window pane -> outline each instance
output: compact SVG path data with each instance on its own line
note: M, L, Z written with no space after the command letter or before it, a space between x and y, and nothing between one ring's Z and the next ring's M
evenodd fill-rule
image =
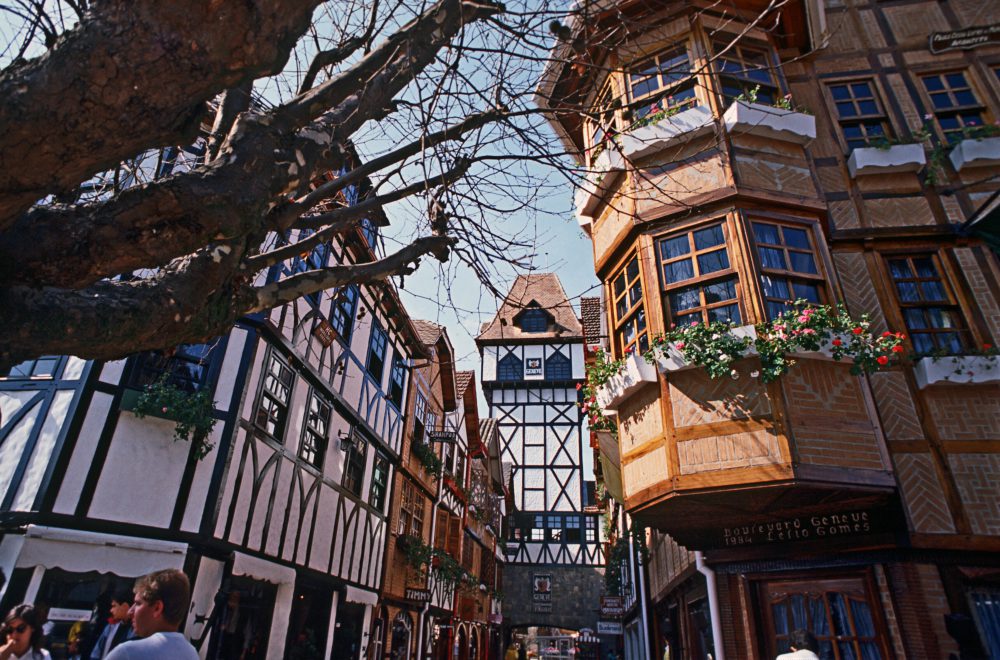
M878 114L878 107L874 101L865 100L859 102L859 110L862 115L871 115Z
M673 283L692 278L694 276L692 263L690 259L685 259L675 262L664 264L664 278L667 283Z
M830 88L833 98L837 101L851 98L851 94L846 85L835 85Z
M698 261L700 274L702 275L726 269L730 266L726 250L723 249L698 256Z
M795 294L795 298L803 298L811 302L820 303L821 301L818 285L800 282L793 283L793 287Z
M933 301L942 301L947 300L944 289L940 281L922 282L921 287L924 300Z
M848 118L856 116L858 114L853 102L848 101L836 103L838 114L840 118Z
M715 226L699 230L694 232L695 249L701 250L725 243L721 224Z
M912 330L915 329L924 329L928 327L922 309L904 309L904 317L907 327Z
M892 259L888 261L889 268L893 278L898 279L905 278L909 278L913 276L908 261L905 259Z
M766 275L762 275L762 282L766 297L777 298L785 300L790 298L786 280L772 277Z
M873 96L868 82L851 83L851 88L854 97L863 98Z
M913 264L916 269L918 278L938 278L939 276L932 258L913 258Z
M689 253L690 249L689 243L687 235L683 235L678 237L668 238L660 241L660 247L661 259L665 260L681 256Z
M963 348L960 337L957 333L946 333L939 336L939 346L950 353L960 353Z
M782 232L784 237L785 245L791 247L795 247L805 249L811 249L811 246L809 242L807 232L802 229L787 227L783 227Z
M708 311L709 321L716 321L731 322L737 324L741 323L741 318L737 304L732 304L710 309Z
M700 302L699 292L698 288L694 287L669 294L671 310L675 312L693 308L699 306Z
M631 287L629 296L630 300L630 304L634 305L642 301L642 291L641 282L638 281Z
M773 248L760 247L758 248L762 263L763 268L780 269L785 269L784 255L782 250Z
M950 73L945 76L946 81L950 87L957 88L967 87L968 85L964 74L960 72Z
M916 302L920 300L919 292L915 283L911 282L897 282L896 284L899 295L901 301L906 302Z
M637 259L633 258L627 265L625 274L628 280L631 281L638 277L639 269Z
M935 76L928 76L923 79L925 87L929 91L934 91L944 89L944 86L940 76L933 75Z
M936 350L934 343L930 335L921 333L915 333L911 335L911 339L914 345L914 348L917 353L930 353Z
M615 297L620 296L625 290L625 278L624 273L615 278L613 287Z
M812 254L808 253L789 251L789 257L791 264L791 270L804 273L816 274L818 271Z
M777 245L781 245L777 226L773 225L753 222L754 235L757 242Z
M736 298L735 287L735 279L731 279L707 285L704 288L706 304L710 304Z

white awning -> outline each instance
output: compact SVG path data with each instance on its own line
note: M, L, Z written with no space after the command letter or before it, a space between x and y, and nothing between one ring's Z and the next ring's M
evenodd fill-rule
M235 551L232 573L272 583L276 585L289 584L294 584L296 579L296 573L294 569L272 562L241 553Z
M138 577L157 570L170 568L181 569L189 546L183 543L43 526L28 525L23 544L15 565L19 568L31 568L39 566L49 569L58 568L72 572L90 572L111 573L124 577Z
M351 586L347 586L345 599L349 602L375 606L378 602L378 595L377 593L361 589Z

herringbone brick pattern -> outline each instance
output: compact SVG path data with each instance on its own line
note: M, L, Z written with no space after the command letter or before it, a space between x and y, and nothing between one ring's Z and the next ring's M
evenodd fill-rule
M1000 535L1000 454L951 454L949 458L950 465L959 489L966 513L972 526L974 533L988 535Z
M873 330L880 333L886 330L886 322L873 286L871 276L867 268L864 257L861 253L838 253L833 256L835 264L844 292L848 309L853 315L868 314L871 319Z
M918 197L911 197L880 199L869 199L864 201L865 214L871 226L876 227L894 227L935 224L935 220L926 199L922 196Z
M739 176L738 180L740 184L754 189L776 191L811 197L815 197L817 193L808 168L794 166L779 162L766 160L755 156L737 156L736 160Z
M926 43L927 35L937 31L947 31L950 27L939 7L935 4L922 3L918 5L892 7L886 7L884 12L889 22L891 30L898 44L903 47L918 46Z
M678 442L678 453L680 473L689 474L736 468L742 468L776 463L782 461L777 438L772 429L763 431L740 433L722 436L714 436Z
M916 440L925 438L920 424L910 391L903 374L897 371L887 371L873 374L869 378L885 435L888 440Z
M675 427L684 427L751 417L769 416L771 412L770 404L764 389L757 380L750 377L750 367L745 364L738 367L739 379L735 381L723 378L712 380L703 369L692 369L670 375L670 389Z
M828 206L835 225L837 229L851 229L860 227L860 221L854 203L849 200L828 202ZM822 168L822 172L832 168ZM839 169L837 172L839 176Z
M938 433L943 440L971 441L1000 439L1000 388L992 386L952 388L951 387L929 388L925 392L925 398L932 418L938 429Z
M955 533L955 527L949 511L945 503L944 494L932 461L930 454L907 453L894 456L897 477L907 509L915 531L923 533Z
M850 375L847 366L819 360L801 360L782 378L789 407L788 416L800 462L813 464L876 470L885 469L878 447L874 429L863 400L858 379Z
M899 623L894 604L887 574L884 565L876 564L873 569L884 616L893 648L898 657L906 658L905 650L902 641Z
M987 282L987 276L979 266L971 249L967 248L961 248L954 251L967 281L972 289L976 302L994 338L1000 338L1000 305L992 293Z

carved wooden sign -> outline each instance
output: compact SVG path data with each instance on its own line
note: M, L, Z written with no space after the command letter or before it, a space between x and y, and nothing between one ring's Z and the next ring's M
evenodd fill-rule
M851 510L847 511L835 511L822 514L798 516L774 521L749 523L720 529L722 538L716 537L712 545L716 547L733 547L802 541L833 540L838 538L863 536L888 531L890 526L887 516L870 510Z
M336 336L336 332L327 320L323 319L313 328L312 334L322 343L324 347L329 347L334 341Z
M404 597L407 600L418 602L430 602L430 591L425 589L410 588L406 588Z
M994 24L983 26L976 26L954 31L932 33L929 37L929 48L932 54L937 54L953 50L967 50L982 46L992 45L1000 43L1000 24Z

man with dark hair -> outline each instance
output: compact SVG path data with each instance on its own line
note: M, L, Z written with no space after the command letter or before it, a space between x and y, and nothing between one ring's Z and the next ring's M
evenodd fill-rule
M818 643L816 639L808 630L800 629L795 629L789 637L789 643L791 652L777 656L776 660L819 660L816 652L818 649Z
M107 656L107 660L199 660L194 648L178 630L185 617L190 599L190 584L186 575L177 569L167 569L149 574L138 580L134 588L133 604L130 610L136 635L141 638L121 644Z
M132 592L126 588L116 590L111 598L110 618L97 641L90 656L91 660L102 660L107 657L111 650L123 642L133 638L134 634L131 625L130 609L132 604L133 598Z

